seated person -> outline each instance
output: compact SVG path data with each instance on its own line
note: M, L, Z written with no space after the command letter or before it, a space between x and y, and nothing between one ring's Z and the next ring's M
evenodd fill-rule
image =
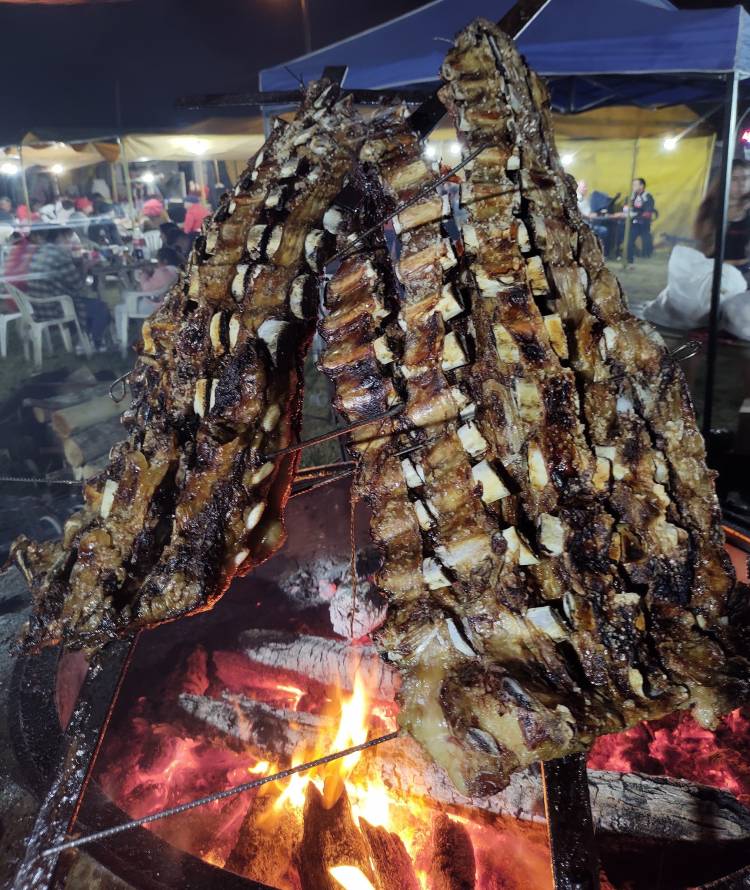
M694 232L698 250L684 245L676 245L670 255L667 287L643 311L644 317L655 324L686 330L707 325L709 316L713 275L715 244L715 221L720 189L718 177L709 188L697 214ZM750 294L744 272L750 275L750 261L748 247L750 240L750 166L744 160L735 160L731 176L727 235L725 245L725 259L722 270L720 297L720 326L733 335L744 340L750 340Z
M183 266L188 257L193 244L194 236L186 234L183 231L178 225L172 222L160 224L160 230L162 242L162 246L172 248L180 256L180 266Z
M79 321L97 348L103 348L104 336L110 321L110 313L106 303L87 294L84 277L74 261L73 250L74 233L70 228L53 227L46 230L46 239L33 253L29 267L29 280L27 290L29 296L39 298L67 295L72 298ZM38 321L52 320L63 316L62 307L57 303L35 304L33 308L34 319Z
M184 200L186 211L185 220L183 226L183 231L187 234L191 234L198 233L201 229L203 221L210 213L209 209L201 203L197 195L187 195Z
M154 294L154 297L140 297L138 305L138 311L146 312L150 306L152 311L160 305L166 292L179 278L182 261L179 255L173 248L163 247L157 253L157 265L152 269L146 269L138 270L135 274L141 291L145 293Z
M88 239L101 247L107 247L113 245L122 245L122 240L114 218L114 207L95 194L93 202L93 213L88 229Z
M3 223L13 225L15 222L11 200L6 196L0 196L0 223Z

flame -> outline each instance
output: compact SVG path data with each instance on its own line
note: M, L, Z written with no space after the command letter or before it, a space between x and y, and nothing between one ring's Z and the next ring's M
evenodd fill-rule
M304 694L304 690L292 685L280 685L277 686L278 690L288 693L292 696L292 700L290 710L298 710L299 704Z
M336 866L329 868L329 872L334 879L346 890L375 890L373 885L360 869L354 866L345 866Z
M257 763L252 767L248 767L248 772L255 775L259 775L270 774L270 769L271 765L269 761L264 760Z

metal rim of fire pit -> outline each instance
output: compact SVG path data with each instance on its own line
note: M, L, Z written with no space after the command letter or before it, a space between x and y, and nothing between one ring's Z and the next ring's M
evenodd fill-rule
M24 780L40 801L49 788L62 736L62 729L55 701L56 682L61 651L56 646L36 655L19 657L12 673L8 717L9 730L16 758ZM106 841L89 845L86 850L94 859L124 881L139 890L163 890L176 887L220 887L224 890L278 890L209 863L190 853L172 845L148 829L138 828ZM76 826L77 831L94 831L124 822L130 817L109 798L93 779L87 789Z

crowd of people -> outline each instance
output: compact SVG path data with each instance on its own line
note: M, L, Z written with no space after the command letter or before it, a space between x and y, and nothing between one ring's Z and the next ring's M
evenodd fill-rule
M133 271L140 293L138 311L147 314L158 307L164 294L175 281L191 250L193 241L210 209L194 195L186 196L179 211L171 203L168 209L159 196L151 195L143 202L136 220L128 219L121 209L96 192L88 197L65 195L45 204L33 200L29 208L22 204L15 207L7 196L0 196L0 246L3 258L2 277L35 300L66 295L72 298L79 322L96 349L106 350L112 318L110 306L91 285L91 271L130 261L139 265ZM58 301L31 303L34 321L46 321L62 317L63 309ZM160 247L150 263L143 262L144 232L158 231ZM14 311L16 307L12 297L3 294L3 311Z

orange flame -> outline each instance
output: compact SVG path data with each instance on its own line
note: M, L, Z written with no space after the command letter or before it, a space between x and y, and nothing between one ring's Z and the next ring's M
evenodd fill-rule
M329 868L329 872L334 879L346 890L375 890L373 885L360 869L354 866L345 866L336 866Z

